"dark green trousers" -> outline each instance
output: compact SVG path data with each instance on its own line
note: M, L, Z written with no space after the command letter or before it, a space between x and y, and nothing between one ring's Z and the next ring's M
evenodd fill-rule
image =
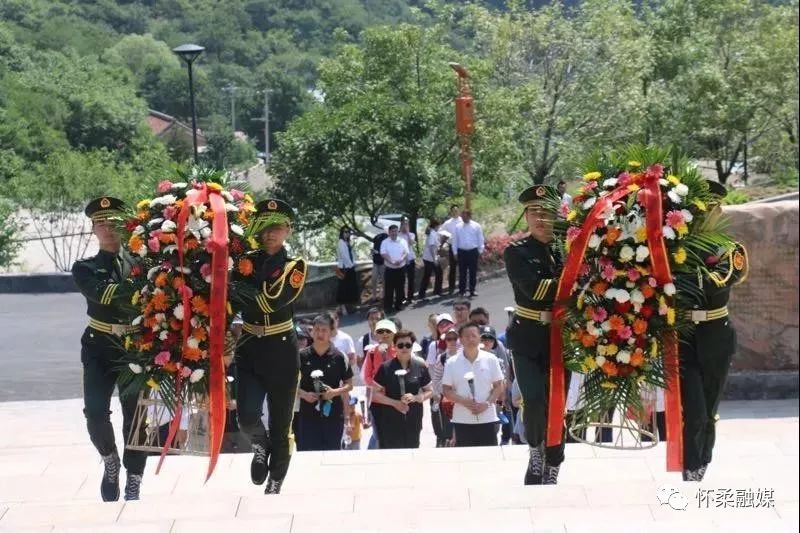
M110 411L111 398L115 389L119 372L117 368L123 356L121 340L105 333L101 333L91 328L86 328L81 340L81 360L83 368L84 412L86 418L88 431L91 441L99 453L104 456L117 452L113 428L110 418ZM122 431L124 442L128 440L136 410L138 395L120 396L123 421ZM123 463L128 473L141 475L144 470L147 456L146 452L125 449L122 457Z
M523 399L523 421L526 439L529 445L536 446L546 440L547 415L549 386L549 326L515 316L507 333L508 344L512 350L516 376ZM566 431L562 429L562 440L560 445L545 448L545 463L550 466L558 466L563 462L566 439ZM565 372L565 392L568 388L569 373Z
M683 407L684 466L685 470L694 470L711 462L715 438L715 428L716 416L736 344L735 331L730 327L727 317L713 321L697 324L693 335L681 338L680 346L681 395Z
M237 348L237 408L240 428L248 437L250 442L264 445L270 454L269 469L272 479L281 480L287 475L291 456L290 436L299 376L299 356L295 332L265 336L260 338L244 333ZM262 423L263 405L266 396L268 407L269 433Z

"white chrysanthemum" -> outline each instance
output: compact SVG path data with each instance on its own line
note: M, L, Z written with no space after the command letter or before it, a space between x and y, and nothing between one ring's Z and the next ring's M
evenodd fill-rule
M228 259L228 269L229 271L233 270L234 266L234 261L230 256Z
M646 246L641 245L637 247L636 252L636 262L642 262L650 255L649 248Z
M167 221L164 221L161 227L162 232L166 233L170 233L174 232L177 228L177 227L176 223L170 220L165 220Z
M595 363L596 363L598 367L602 367L605 363L606 362L606 358L604 356L600 355L598 355L595 359Z
M195 349L199 348L199 340L193 337L190 337L186 342L187 346L190 348Z
M600 245L602 241L602 240L600 236L596 234L592 234L589 239L588 242L588 247L593 249L597 249Z
M184 189L187 187L187 183L185 182L181 182L177 183L173 183L171 189L179 190Z
M630 295L628 291L623 289L617 289L615 294L614 297L615 300L620 303L624 303L630 300Z
M142 373L142 368L139 364L133 363L129 363L128 365L130 369L134 374L138 374Z
M234 202L234 199L231 193L225 190L221 190L221 194L224 199L229 202Z
M184 316L184 308L182 303L180 303L173 309L173 314L177 320L183 320Z
M200 230L200 237L203 239L207 239L211 236L212 232L211 228L209 227L205 227Z
M619 256L619 260L622 262L628 262L632 260L635 254L635 250L630 246L624 245L620 251Z
M666 295L671 296L675 294L676 292L676 288L674 284L672 283L666 283L663 288L664 292Z
M162 331L159 335L159 339L162 341L165 341L168 337L169 336L169 332L165 330L166 331Z
M244 235L244 231L242 227L236 224L231 224L230 228L231 232L232 232L238 236L242 236Z
M238 212L239 210L239 208L233 204L231 203L227 203L226 202L225 207L226 212Z
M193 315L191 319L190 318L190 323L193 328L196 328L200 326L200 321L198 317Z
M193 217L197 218L201 218L204 213L206 212L207 208L208 207L204 204L196 204L192 206L192 210L191 213Z
M688 210L687 209L683 209L680 211L686 223L692 222L693 218L693 214Z
M204 376L205 372L203 369L198 368L193 371L190 375L189 380L192 383L196 383L200 381Z
M606 179L602 184L604 188L611 188L617 185L618 180L615 178L609 178L611 179Z
M162 323L166 322L166 314L164 313L158 313L154 315L155 320L160 323Z
M659 180L659 184L662 186L669 186L669 181L663 178L662 178L660 179Z
M147 275L147 279L149 280L153 280L156 274L160 271L161 267L160 265L152 267L148 270Z
M175 271L176 270L181 273L184 274L188 275L192 273L192 272L191 268L187 267L183 267L177 266L179 267L175 267Z
M162 251L163 254L168 254L172 253L177 252L177 246L175 245L169 245L165 247L164 247Z
M161 224L164 220L163 218L154 218L149 221L148 222L148 227L155 227Z
M143 320L143 315L139 315L133 320L131 324L134 326L137 326L141 324Z
M631 281L626 281L625 285L627 289L632 289L637 286L636 285L635 282Z
M140 236L140 235L144 234L145 230L144 226L140 225L139 225L133 230L132 234L136 236Z
M674 189L676 193L682 197L684 197L688 194L689 190L687 186L685 184L681 183L677 185L676 185Z
M602 331L607 332L611 330L611 326L610 322L606 320L607 321L605 321L601 323L601 327Z
M675 232L672 228L668 226L664 226L662 230L664 238L671 240L674 240L677 236Z
M668 191L667 195L670 200L674 203L676 204L680 204L682 200L680 195L673 189L673 190Z
M631 301L635 304L639 304L644 303L645 299L645 298L643 294L640 290L636 289L632 291L631 291L630 295Z
M595 197L591 197L583 202L582 205L582 209L587 210L592 208L596 202L596 198Z
M620 363L626 364L630 363L631 354L629 351L625 350L621 350L617 352L616 357L617 361Z
M324 374L322 370L316 369L311 372L310 377L313 379L318 379L323 378Z

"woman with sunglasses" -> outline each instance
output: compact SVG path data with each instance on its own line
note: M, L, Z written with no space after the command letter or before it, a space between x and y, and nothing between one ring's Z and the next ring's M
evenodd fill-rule
M424 360L412 355L412 348L416 339L414 333L406 330L401 330L394 334L394 345L397 357L382 364L374 378L373 400L375 407L380 409L379 440L381 449L404 448L418 448L420 443L420 435L422 427L423 404L432 394L431 378Z
M380 405L374 405L373 392L375 385L374 378L383 363L396 357L396 350L393 343L394 334L398 331L394 321L387 319L381 319L375 326L375 334L377 343L367 350L362 369L362 378L367 387L366 391L369 423L374 426L367 449L378 449L380 445L378 437L381 411Z

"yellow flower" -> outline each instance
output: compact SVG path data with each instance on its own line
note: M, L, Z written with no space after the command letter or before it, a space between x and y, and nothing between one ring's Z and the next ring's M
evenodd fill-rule
M229 301L226 305L228 315L232 315L233 313L232 308L230 303Z
M656 358L658 354L658 347L657 342L654 338L651 342L651 358Z
M676 176L670 174L667 178L668 182L674 186L676 186L681 183L680 179Z
M616 344L610 344L606 346L606 355L614 355L618 352L618 348Z
M578 298L576 304L578 309L580 310L583 308L584 300L584 293L581 293Z
M636 192L640 190L640 186L634 183L635 184L629 184L627 188L629 192Z
M617 385L609 381L604 381L599 385L602 387L608 389L613 389L617 388Z
M682 264L686 261L687 255L686 251L683 247L679 247L672 255L676 264Z
M131 304L135 306L136 305L137 305L140 299L140 290L139 292L138 290L134 292L131 299Z
M127 352L130 348L131 343L132 341L130 336L128 334L125 338L124 347Z
M643 384L645 380L645 376L643 375L639 375L636 380L639 385Z
M146 383L151 389L155 390L159 390L160 388L159 384L152 378L150 378Z
M688 227L685 223L677 225L674 229L678 232L678 237L681 238L688 234Z
M708 210L706 205L703 201L699 199L695 199L693 203L700 211L704 211Z
M583 178L583 181L589 182L594 181L599 179L603 175L599 172L595 171L584 174Z
M567 221L571 221L575 219L577 216L577 211L573 209L574 210L569 211L566 218Z
M667 311L667 322L669 326L674 325L676 316L676 313L674 308L670 307Z
M150 205L151 200L144 199L137 203L136 208L139 212L140 211L147 209Z
M644 242L647 238L647 231L646 227L643 226L636 230L636 231L634 235L635 242L638 243Z
M589 370L596 368L596 362L594 358L595 357L588 356L583 360L583 365Z
M641 162L634 160L632 160L628 162L628 166L633 168L637 168L641 166Z
M253 200L250 194L248 193L247 192L244 196L244 201L248 203L253 203Z
M252 249L255 250L259 248L259 246L256 240L251 236L249 237L248 237L247 241Z
M214 191L222 191L222 186L217 183L208 183L207 186L208 189Z

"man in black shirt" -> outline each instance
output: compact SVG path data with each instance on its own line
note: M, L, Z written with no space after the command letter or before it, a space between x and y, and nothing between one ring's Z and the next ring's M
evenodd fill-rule
M385 231L382 231L373 238L372 257L373 263L371 277L371 295L372 301L377 302L382 301L382 294L379 294L378 289L378 285L383 282L385 266L383 257L381 255L380 250L382 242L389 236ZM384 286L382 290L386 290Z
M299 416L297 443L299 451L337 450L341 448L341 442L344 426L345 411L343 399L352 388L352 371L343 354L331 344L331 332L333 328L333 321L331 315L320 315L314 319L312 331L313 344L300 351L300 386L298 394L301 400Z

